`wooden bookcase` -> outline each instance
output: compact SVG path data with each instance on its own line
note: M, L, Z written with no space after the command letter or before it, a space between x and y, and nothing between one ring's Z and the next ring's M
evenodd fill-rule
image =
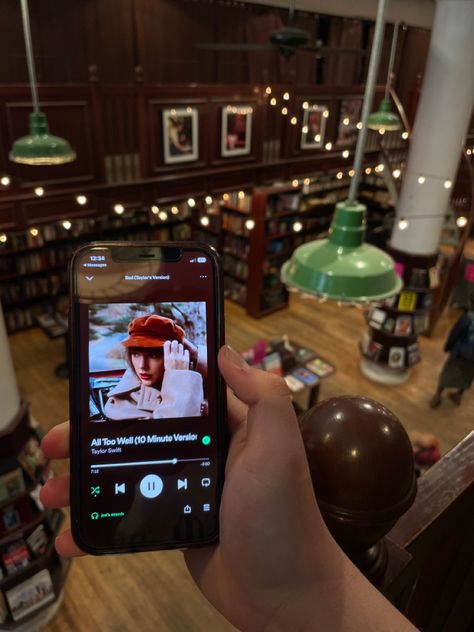
M22 628L29 622L34 626L33 621L49 608L54 608L54 603L61 597L64 582L71 562L60 558L55 551L54 542L64 519L63 511L45 509L39 501L38 494L49 473L49 464L39 448L42 432L32 423L27 404L22 402L19 412L9 425L0 435L0 511L2 518L0 525L0 630ZM34 594L37 601L37 607L26 606L27 597ZM36 581L40 582L41 577L44 593L40 597L34 587Z

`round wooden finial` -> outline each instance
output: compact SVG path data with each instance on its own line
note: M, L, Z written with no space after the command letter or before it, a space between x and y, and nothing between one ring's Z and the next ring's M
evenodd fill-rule
M340 545L362 571L374 580L384 571L386 560L386 554L381 539L390 530L397 520L413 503L417 490L412 447L407 433L395 415L381 404L365 397L339 397L324 401L306 412L300 420L300 424L316 496L324 518L331 532Z

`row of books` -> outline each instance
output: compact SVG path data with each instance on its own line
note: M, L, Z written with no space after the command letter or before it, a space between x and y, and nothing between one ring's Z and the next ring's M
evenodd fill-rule
M222 229L232 232L237 235L244 237L248 237L250 232L246 226L248 219L239 215L232 213L225 212L225 208L222 211Z
M3 307L6 308L19 302L25 301L36 298L55 296L59 293L64 291L67 285L68 277L66 269L65 270L42 277L21 278L14 282L6 283L2 283L0 287L0 297Z
M25 617L44 605L53 601L56 597L52 580L50 573L48 569L43 569L32 576L3 593L0 590L0 623L4 623L10 614L14 621L20 621Z
M420 361L420 352L418 343L414 343L406 347L396 346L385 347L380 343L371 339L369 334L366 332L362 339L361 346L363 355L374 362L386 363L390 367L396 369L403 369L412 366Z
M224 273L229 273L245 281L247 279L248 271L248 266L247 262L224 254L222 258L222 264Z
M223 243L223 253L233 254L239 257L248 257L250 248L248 240L243 240L228 233L225 235Z
M427 314L406 314L395 317L390 316L387 312L382 309L376 307L371 309L368 313L367 319L369 324L372 328L380 330L388 334L392 334L396 336L417 336L427 330L429 323L429 318Z
M397 273L403 280L405 285L415 290L418 289L433 289L439 286L439 272L437 267L432 267L428 269L416 268L410 268L399 262L395 262L395 269Z
M431 292L418 292L411 290L402 290L399 294L389 298L382 302L384 306L401 311L411 312L417 310L428 310L432 307L433 296Z
M21 275L44 270L55 267L66 266L74 248L72 245L68 244L60 248L49 248L45 250L33 252L12 258L4 258L0 259L0 277L12 275Z
M227 205L235 207L244 212L250 212L252 204L252 196L245 193L245 191L243 196L241 191L235 191L224 194L223 199L223 205Z
M0 579L6 576L12 575L28 567L32 561L46 552L49 543L49 539L43 522L34 528L30 533L26 532L24 539L20 538L6 545L0 552Z
M223 287L224 285L224 296L237 303L241 305L245 305L247 298L247 290L246 285L239 282L235 280L228 276L224 276Z
M18 308L4 313L5 324L8 333L13 333L20 330L34 326L35 322L35 318L37 314L42 313L43 307L37 304L30 307Z

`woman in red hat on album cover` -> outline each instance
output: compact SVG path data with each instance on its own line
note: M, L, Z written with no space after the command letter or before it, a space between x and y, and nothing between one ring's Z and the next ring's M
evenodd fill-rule
M128 338L121 343L125 348L128 367L119 383L108 394L108 400L104 409L106 415L109 419L118 420L136 418L172 418L201 416L204 406L203 379L200 373L191 369L190 354L185 345L185 331L171 319L154 314L136 318L128 325Z

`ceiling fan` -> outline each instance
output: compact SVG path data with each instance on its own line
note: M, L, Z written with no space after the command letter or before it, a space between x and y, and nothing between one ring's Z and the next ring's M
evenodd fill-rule
M298 51L315 53L317 58L322 58L329 54L354 54L360 56L366 56L367 52L363 50L348 48L339 48L324 46L321 40L317 40L316 44L309 46L311 36L309 32L292 25L294 14L294 0L291 0L289 5L288 24L274 31L270 34L269 43L265 44L249 43L207 43L195 45L197 48L205 50L229 52L258 52L279 50L285 58L289 59Z

